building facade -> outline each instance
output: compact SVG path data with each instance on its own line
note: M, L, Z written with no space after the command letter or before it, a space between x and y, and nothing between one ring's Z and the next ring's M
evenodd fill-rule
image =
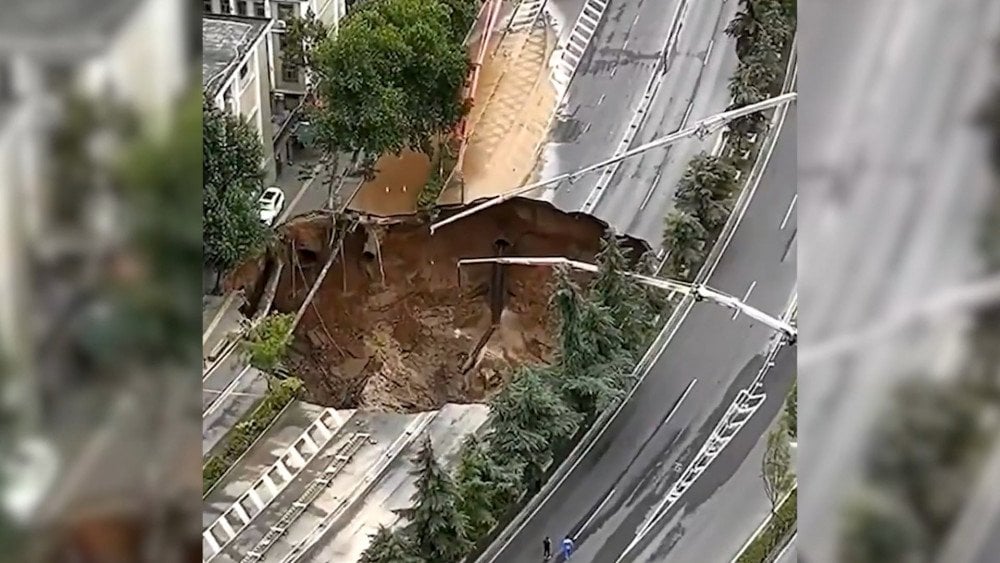
M203 0L203 8L206 14L223 15L234 15L268 19L272 21L268 39L268 53L269 75L272 88L269 98L272 123L272 150L284 163L291 160L290 136L310 88L306 74L303 70L283 63L283 54L286 47L287 36L286 31L288 24L295 18L305 18L311 13L335 34L338 28L340 20L344 17L349 3L345 0Z
M273 181L276 174L273 146L273 127L270 98L271 90L268 50L272 20L265 18L223 15L205 15L202 20L202 63L203 85L206 95L219 108L233 115L243 118L259 135L263 148L264 157L261 165L265 172L265 182Z

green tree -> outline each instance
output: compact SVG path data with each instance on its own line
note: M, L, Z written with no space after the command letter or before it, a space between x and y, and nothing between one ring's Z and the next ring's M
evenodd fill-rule
M652 340L670 309L669 293L660 288L642 284L642 289L646 306L645 308L650 316L650 331L647 337ZM638 266L638 272L651 277L657 277L661 271L660 262L654 251L647 251L640 259ZM649 340L644 346L649 346Z
M460 97L469 65L465 48L455 37L450 8L439 0L381 0L355 12L345 20L337 36L323 42L316 50L315 64L320 102L313 112L312 123L320 146L329 152L343 152L373 156L399 152L406 147L427 151L434 136L452 129L468 109Z
M438 0L449 8L449 19L453 37L456 42L462 42L470 30L475 20L481 6L480 0Z
M614 323L621 333L624 349L634 353L642 349L646 344L653 329L653 319L656 314L646 299L645 286L627 274L630 270L630 262L614 234L609 232L602 240L601 249L596 258L599 270L590 286L590 300L610 313Z
M510 464L500 463L491 456L486 442L473 434L468 437L463 444L456 476L456 483L459 493L459 508L466 519L469 538L481 538L498 523L498 518L516 499L519 492L519 468Z
M288 347L292 339L291 328L295 315L287 314L271 313L249 332L244 343L244 347L249 359L250 365L264 372L273 372L286 356Z
M206 264L220 272L224 272L264 251L268 238L268 230L260 221L258 201L263 189L261 164L263 151L259 137L245 121L221 111L206 100L203 104L202 150L203 154L203 224L204 258Z
M522 366L514 375L511 382L490 401L489 429L488 440L491 455L494 459L522 466L521 482L531 487L537 487L547 465L551 462L553 450L567 443L577 430L581 417L564 400L558 390L554 387L552 369L542 366Z
M797 382L793 384L793 385L784 405L784 413L787 423L789 435L793 440L797 439Z
M737 168L724 159L703 152L693 158L678 185L674 198L678 209L689 213L698 219L708 232L714 232L721 228L727 220L733 197L738 187L736 179Z
M766 448L762 460L762 471L761 475L765 493L771 505L772 514L774 514L782 498L793 486L795 482L788 431L784 417L780 417L777 427L768 434Z
M983 422L984 397L974 388L966 388L964 384L944 383L916 379L898 388L889 414L882 423L874 438L878 447L872 449L866 462L866 472L869 482L894 490L904 504L910 508L934 540L945 536L968 494L968 484L974 481L982 448L989 443L989 434Z
M753 46L753 42L761 28L761 24L755 16L753 6L751 2L744 2L742 7L726 27L725 33L736 40L736 49L737 57L741 60L749 54Z
M585 299L565 269L558 269L556 280L556 289L551 299L558 316L559 358L557 367L561 389L573 409L590 420L624 393L625 375L633 362L625 348L621 330L616 325L612 313L605 307L591 300Z
M846 507L843 530L838 546L838 560L847 563L920 562L928 560L928 538L926 532L910 510L897 499L880 488L873 488L854 494Z
M411 473L416 479L416 490L411 498L413 505L405 514L409 520L406 530L415 545L417 554L425 560L445 563L459 561L466 555L471 545L467 535L465 518L459 508L458 492L452 477L439 464L435 458L432 442L429 437L425 437L420 449L413 460L414 467Z
M304 69L310 79L314 76L316 64L314 60L317 48L330 36L330 30L315 14L310 7L303 17L292 17L290 21L286 21L286 27L282 52L282 65Z
M674 209L666 218L662 244L668 253L664 270L669 277L692 281L696 269L704 260L707 252L706 243L709 234L696 217L683 211Z
M404 534L398 531L393 531L384 526L380 526L369 546L363 553L360 559L360 563L426 563L423 559L414 554L415 548L411 540Z

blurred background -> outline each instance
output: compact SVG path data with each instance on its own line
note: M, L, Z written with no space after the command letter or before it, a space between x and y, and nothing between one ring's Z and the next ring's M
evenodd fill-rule
M800 323L799 559L811 562L986 562L1000 559L1000 452L995 439L1000 421L1000 95L1000 2L979 0L803 0L799 5L801 73L799 107ZM176 0L4 0L0 20L0 385L0 561L193 561L200 550L201 461L197 338L201 325L201 145L200 10Z
M800 560L812 562L983 562L1000 560L1000 496L994 491L1000 475L1000 451L996 446L1000 341L1000 238L997 154L1000 137L1000 92L997 80L1000 3L984 0L814 0L799 2L801 75L799 107L800 341L799 359L800 441L798 467L800 481L798 551Z
M179 0L4 0L0 20L0 379L2 383L0 435L0 559L12 561L193 561L199 551L200 461L196 408L198 392L201 262L200 24L198 14Z

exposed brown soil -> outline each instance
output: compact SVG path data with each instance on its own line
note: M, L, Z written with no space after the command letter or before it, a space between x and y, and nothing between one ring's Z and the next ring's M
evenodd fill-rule
M562 213L546 202L516 198L451 225L431 236L427 224L413 215L375 221L368 217L344 239L343 254L333 265L297 329L289 367L304 380L312 402L340 408L360 407L412 412L437 408L447 402L481 402L503 385L508 366L549 359L552 349L549 303L551 268L507 266L503 310L492 335L475 359L469 357L491 324L490 292L494 271L491 265L464 266L460 279L456 262L461 258L495 256L497 240L507 242L507 256L564 256L593 262L606 226L590 215ZM274 304L277 311L297 311L330 252L326 247L331 223L326 216L305 216L288 223L283 234L299 252L294 256L289 252ZM631 239L627 243L638 250L644 245ZM456 209L444 209L441 216L453 214ZM463 365L472 367L463 375Z
M398 155L385 155L379 158L375 165L375 174L373 179L363 184L349 204L350 209L360 212L384 216L411 213L415 211L417 200L430 175L430 160L426 154L406 149Z

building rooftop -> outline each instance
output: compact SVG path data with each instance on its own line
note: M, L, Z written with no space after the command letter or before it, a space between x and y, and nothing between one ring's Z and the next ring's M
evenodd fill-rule
M211 97L218 93L222 86L235 71L239 63L254 46L269 27L271 23L270 19L234 16L205 15L202 20L202 57L203 87L206 93Z
M3 15L0 19L0 52L26 52L58 58L74 59L103 49L137 7L150 0L2 0Z

